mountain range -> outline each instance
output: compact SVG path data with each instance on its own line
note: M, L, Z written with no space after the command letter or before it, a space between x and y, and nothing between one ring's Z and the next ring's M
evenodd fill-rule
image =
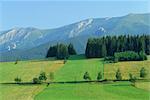
M12 61L18 59L22 60L27 59L34 59L45 58L48 48L52 45L59 43L63 43L67 44L72 43L74 46L78 54L80 54L84 53L86 45L88 38L95 37L99 37L109 35L126 35L128 34L133 35L150 34L150 13L145 13L147 14L129 14L124 16L118 17L95 18L92 18L80 21L72 24L57 28L53 29L40 29L32 27L23 28L19 27L13 28L9 30L3 31L0 32L0 57L1 55L0 61Z

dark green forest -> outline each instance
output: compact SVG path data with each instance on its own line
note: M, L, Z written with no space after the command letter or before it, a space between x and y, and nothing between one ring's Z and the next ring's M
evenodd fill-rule
M115 61L120 61L141 60L147 60L146 55L149 55L150 53L150 35L133 35L135 36L127 35L123 35L119 36L108 36L97 38L92 38L88 39L85 52L85 56L88 58L100 58L104 57L107 59L106 57L114 57L111 59ZM68 55L74 55L76 54L76 50L74 48L73 44L70 43L69 45L62 44L58 44L50 47L47 53L46 57L55 57L58 59L66 59L70 56ZM109 59L111 58L107 58Z
M110 56L114 56L114 53L118 52L133 51L137 53L143 52L144 53L148 55L150 54L150 35L139 35L141 36L137 35L132 36L130 35L122 35L120 36L107 36L99 38L92 38L88 39L86 47L85 54L87 58L96 58Z
M70 56L68 55L75 55L76 53L76 52L73 45L71 43L68 45L63 44L59 44L52 46L51 45L47 53L46 58L51 57L56 57L58 59L66 59Z

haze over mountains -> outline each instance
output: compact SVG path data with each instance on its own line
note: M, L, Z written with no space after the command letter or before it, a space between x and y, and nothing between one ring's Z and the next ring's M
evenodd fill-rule
M150 15L149 13L147 14L129 14L125 16L120 17L116 17L108 18L110 17L104 18L92 18L81 21L68 25L59 28L51 29L45 29L43 30L31 27L25 28L15 28L1 32L0 35L0 53L1 57L0 60L3 61L9 61L19 59L33 59L44 58L50 45L53 45L59 43L67 43L65 44L73 43L78 54L80 54L84 53L86 45L87 39L91 37L97 37L109 35L120 35L129 34L133 35L142 34L150 34Z

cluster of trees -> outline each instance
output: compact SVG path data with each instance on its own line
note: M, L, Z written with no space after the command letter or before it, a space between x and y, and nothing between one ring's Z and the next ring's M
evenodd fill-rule
M114 55L114 60L113 58L114 62L123 61L136 61L147 60L147 58L146 54L142 51L138 53L137 53L133 51L127 51L123 52L116 52Z
M18 84L20 84L22 80L20 79L22 78L17 77L13 80Z
M108 36L100 38L92 38L88 39L87 46L86 44L86 49L85 53L86 57L91 58L96 57L100 57L113 56L115 52L133 51L134 51L139 53L140 51L144 52L149 55L150 53L150 35L140 35L140 36L138 35L134 36L126 35L122 35L120 36Z
M50 47L47 53L46 58L51 57L56 57L58 59L66 59L70 56L68 55L75 55L76 53L76 52L73 45L71 43L68 45L62 44L58 44Z
M47 77L45 72L41 72L38 78L37 77L33 78L33 82L32 80L33 84L38 84L42 82L47 80ZM51 72L49 74L49 80L52 81L54 80L54 74L55 73Z

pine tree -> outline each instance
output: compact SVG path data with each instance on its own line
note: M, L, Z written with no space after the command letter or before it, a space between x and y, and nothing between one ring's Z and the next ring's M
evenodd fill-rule
M144 78L147 74L146 71L146 70L143 66L140 70L140 77Z
M97 76L97 79L98 81L102 79L102 75L100 71Z
M101 56L102 57L106 57L107 55L107 51L105 43L102 44L102 47L101 51L102 49Z
M134 51L139 53L141 51L145 52L146 54L150 54L150 36L148 35L144 35L138 36L140 35L134 36L127 35L123 35L119 36L109 36L98 38L92 38L88 39L88 40L85 53L86 57L90 58L97 57L114 56L114 53L117 52ZM107 52L104 52L105 51Z
M57 47L57 57L56 55L57 59L65 59L69 57L68 48L66 45L62 44L58 44Z
M57 52L57 46L51 46L48 51L46 57L46 58L51 57L55 57Z
M120 70L118 69L116 73L116 79L118 80L122 80L122 78Z
M87 80L91 80L91 78L88 72L85 72L84 77L83 75L83 79Z
M70 43L68 47L68 51L69 55L76 55L76 52L72 44Z

